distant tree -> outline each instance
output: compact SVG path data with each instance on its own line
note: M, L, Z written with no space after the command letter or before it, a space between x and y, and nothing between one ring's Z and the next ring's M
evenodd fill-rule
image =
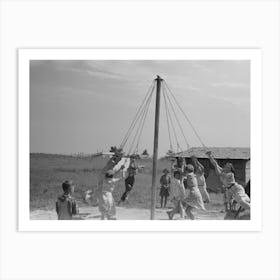
M117 146L111 146L110 151L111 152L112 152L119 155L123 154L123 150L120 148L115 147Z
M172 156L174 153L174 151L170 149L169 149L166 154L166 156Z
M116 152L118 150L116 146L111 146L110 151L111 152Z
M149 156L149 154L146 148L142 153L143 156Z

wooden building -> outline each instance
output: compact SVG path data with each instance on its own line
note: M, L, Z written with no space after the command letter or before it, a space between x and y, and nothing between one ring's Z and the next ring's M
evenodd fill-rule
M197 157L200 163L204 166L205 170L205 174L207 186L208 189L216 192L220 190L222 186L220 181L215 172L214 168L206 154L206 150L210 150L220 166L224 166L228 162L232 163L235 169L236 173L235 177L237 182L244 186L250 179L250 148L226 147L214 147L205 149L201 147L194 147L183 152L176 154L175 158L183 157L187 164L192 163L191 158L193 155Z

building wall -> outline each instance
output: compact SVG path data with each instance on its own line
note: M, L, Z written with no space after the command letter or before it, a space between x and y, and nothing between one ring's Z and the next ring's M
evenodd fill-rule
M219 159L221 160L217 160L217 161L220 166L224 166L227 162L231 162L233 165L235 169L236 173L235 178L237 182L244 186L248 181L248 175L250 172L250 165L247 160L239 159ZM205 174L207 186L207 188L213 191L218 191L222 189L222 185L213 167L208 158L200 158L199 161L204 167L205 169ZM185 158L187 164L192 163L191 159L189 158Z
M246 185L250 179L251 175L250 177L250 159L246 164L246 169L245 173L246 175Z

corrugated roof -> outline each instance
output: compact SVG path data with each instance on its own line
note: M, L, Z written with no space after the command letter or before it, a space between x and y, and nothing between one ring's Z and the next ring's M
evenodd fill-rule
M193 147L185 151L176 154L175 157L190 157L194 155L198 158L205 158L209 157L206 154L207 151L211 151L214 157L214 158L221 159L250 159L250 148L230 147L211 147L207 148L199 147Z

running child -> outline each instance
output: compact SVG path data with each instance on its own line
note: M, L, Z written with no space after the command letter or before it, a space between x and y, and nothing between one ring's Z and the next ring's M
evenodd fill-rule
M67 180L62 183L63 194L57 198L56 205L56 211L58 218L58 220L72 220L74 215L78 215L78 208L75 199L71 196L73 195L75 186L72 182Z
M204 173L204 167L198 160L195 156L192 156L191 158L194 165L194 172L196 176L199 190L205 203L209 203L210 201L210 197L208 192L205 178Z
M188 194L185 199L184 202L187 216L192 220L196 219L195 218L193 211L195 209L199 209L206 210L203 201L202 196L200 192L198 187L198 183L196 177L194 173L194 169L193 165L189 164L187 164L185 170L186 175L185 180L185 185L188 190Z

